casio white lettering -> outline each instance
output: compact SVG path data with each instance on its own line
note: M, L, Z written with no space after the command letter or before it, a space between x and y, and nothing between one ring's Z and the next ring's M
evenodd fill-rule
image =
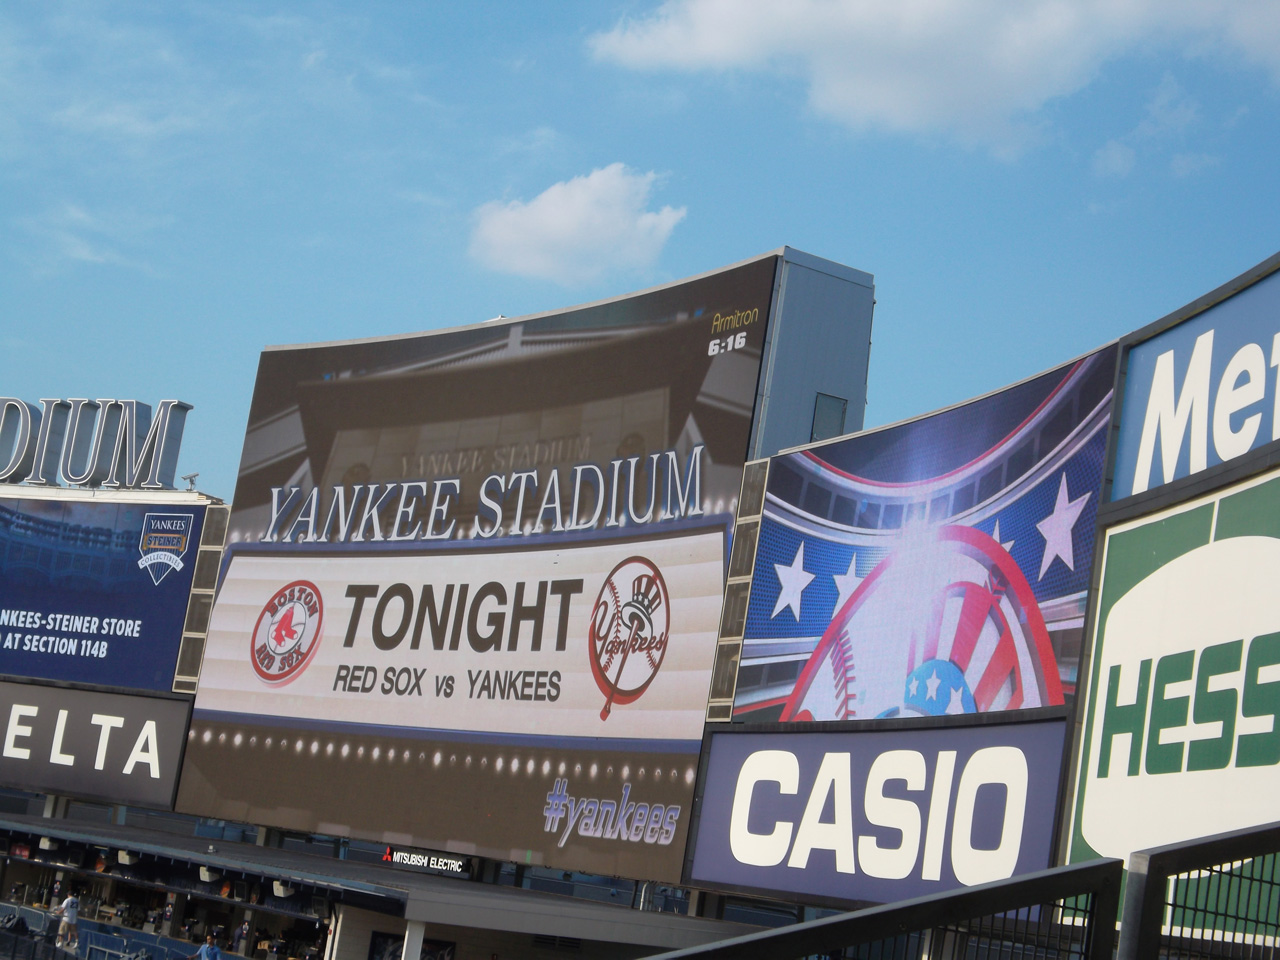
M962 884L971 885L1012 876L1021 847L1028 786L1028 764L1021 750L1012 746L993 746L975 751L959 772L954 808L950 804L956 776L957 751L938 751L931 777L925 755L915 750L890 750L877 756L868 772L862 804L864 822L900 833L897 846L882 846L882 839L872 834L856 835L850 753L826 753L811 783L805 785L807 796L799 823L777 818L767 832L750 829L758 784L771 782L780 795L801 796L801 765L795 754L784 750L762 750L749 755L739 771L729 824L730 849L736 861L751 866L805 869L813 850L833 851L837 873L858 873L881 879L902 879L918 872L923 880L941 881L948 832L951 871ZM998 844L992 849L974 847L972 836L979 788L988 784L1004 786L1006 794ZM907 794L919 793L919 800L891 796L886 785L902 780ZM831 799L832 821L822 819ZM760 825L764 810L756 810L755 824Z

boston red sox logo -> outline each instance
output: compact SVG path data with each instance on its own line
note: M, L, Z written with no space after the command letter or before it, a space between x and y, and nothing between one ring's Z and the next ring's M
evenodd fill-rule
M593 675L606 700L601 713L602 721L608 718L614 705L634 702L647 690L660 669L668 646L670 619L670 601L665 582L658 568L649 559L632 557L618 564L608 576L597 598L591 616L589 648Z
M295 678L307 666L319 643L324 606L315 584L299 580L282 587L265 605L258 618L251 639L251 662L260 679L272 684L284 684Z

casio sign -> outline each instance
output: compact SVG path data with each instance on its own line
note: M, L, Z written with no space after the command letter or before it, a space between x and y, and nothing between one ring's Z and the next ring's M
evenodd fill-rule
M694 881L855 901L888 901L989 881L1045 867L1048 862L1065 722L1060 719L994 724L964 724L850 732L748 732L713 735L690 875Z
M800 790L798 757L788 751L768 750L751 754L740 770L730 823L730 847L738 862L768 868L785 862L789 868L804 869L815 849L833 851L837 873L855 874L860 869L871 877L898 880L918 871L924 880L940 880L947 832L951 835L950 860L955 876L962 884L971 885L1012 876L1018 859L1028 785L1028 768L1025 756L1014 746L994 746L975 751L961 771L954 810L949 803L956 774L956 751L939 751L931 771L923 753L916 750L893 750L877 755L867 774L859 821L898 832L898 843L884 846L873 833L855 837L850 753L826 753L812 782L806 785L807 796L799 824L777 819L768 832L753 832L749 825L754 789L762 780L775 783L779 794L794 795ZM1005 794L997 842L993 849L979 849L971 843L978 792L983 785L1001 785ZM894 781L902 781L908 794L918 794L919 800L893 797L885 788ZM822 819L829 797L833 796L833 820Z

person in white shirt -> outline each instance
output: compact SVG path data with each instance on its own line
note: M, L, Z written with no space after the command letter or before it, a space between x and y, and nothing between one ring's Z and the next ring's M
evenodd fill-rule
M78 948L78 912L80 904L74 889L53 913L61 917L56 943L58 948L62 948L66 941L67 948L74 951Z

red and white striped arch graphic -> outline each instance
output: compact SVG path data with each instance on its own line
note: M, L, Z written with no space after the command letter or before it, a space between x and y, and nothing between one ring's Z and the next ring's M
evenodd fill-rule
M801 673L780 717L781 721L863 719L918 711L925 693L907 689L914 670L932 661L948 661L957 669L944 671L947 676L962 674L964 686L978 712L1062 704L1063 695L1058 668L1041 611L1029 583L1013 559L992 537L973 527L946 525L905 535L900 546L868 575L833 619ZM941 701L937 713L948 712ZM928 696L946 695L934 689Z

